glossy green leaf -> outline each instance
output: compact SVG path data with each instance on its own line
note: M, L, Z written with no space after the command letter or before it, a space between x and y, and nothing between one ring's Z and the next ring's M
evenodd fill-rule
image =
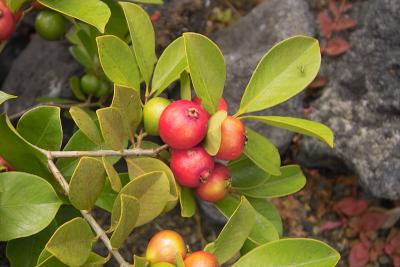
M165 163L160 160L154 158L146 157L140 157L138 158L130 158L126 159L130 179L135 179L135 178L150 172L158 171L162 171L166 174L169 181L170 191L170 197L164 211L169 211L175 207L178 201L179 189L179 185L177 184L173 174L171 170Z
M124 144L125 137L126 135L123 127L121 127L123 124L123 118L119 109L111 107L99 109L96 112L99 120L101 132L106 143L110 148L117 151L119 150L123 150L125 145Z
M125 194L137 198L140 204L140 210L138 219L135 226L140 226L152 220L160 214L164 209L169 199L169 182L165 172L150 172L134 179L121 189L119 195ZM114 216L120 213L121 205L120 201L115 201L112 214L111 223L111 229L114 229L118 222L118 216ZM121 199L118 196L117 199Z
M4 113L0 115L0 155L9 163L19 171L26 172L37 175L55 184L54 179L52 175L49 171L47 167L47 157L36 149L18 134L9 120L7 116Z
M99 145L103 144L102 143L102 139L98 128L96 124L93 120L91 116L84 110L78 107L71 107L70 111L69 112L71 116L75 123L78 127L90 140Z
M53 222L47 227L38 233L34 235L22 238L14 239L7 242L7 249L6 251L7 257L10 262L11 266L26 267L32 267L36 266L37 261L40 254L51 236L56 229L56 224Z
M47 250L43 250L39 258L38 265L35 266L40 267L68 267L68 265L66 265L60 261L54 256L49 252ZM91 252L88 258L84 264L80 266L83 267L101 267L106 263L108 262L109 258L109 257L105 258L95 253Z
M54 256L49 253L51 255L45 255L49 257L47 257L42 261L35 266L37 267L68 267L68 265L66 265L60 261Z
M297 238L299 239L283 239L266 244L256 248L238 260L232 267L246 267L253 266L274 267L278 266L285 267L301 266L308 267L331 267L336 266L341 256L332 248L323 242L311 239Z
M177 253L176 256L176 267L185 267L184 261L181 254L179 253Z
M196 200L193 192L190 188L182 187L179 196L181 212L181 216L185 218L189 218L193 216L196 212L197 207L196 202Z
M151 92L156 92L157 96L161 93L174 81L180 78L181 73L184 71L187 66L186 56L184 42L182 37L180 37L172 42L164 51L160 57L155 68L153 77L152 82L152 88Z
M133 267L146 267L147 265L147 261L145 257L141 257L136 255L134 255L134 262Z
M210 114L214 114L217 110L219 100L222 96L226 77L226 68L224 58L221 52L216 44L206 37L200 34L194 33L184 33L183 36L185 44L186 54L191 77L196 95L202 100L202 104Z
M95 158L85 157L81 157L79 162L74 172L70 181L69 199L74 207L80 210L90 210L94 205L96 201L100 195L103 189L105 181L105 176L106 174L103 165L101 161Z
M14 13L19 10L24 3L28 1L29 0L5 0L5 2L11 11Z
M83 1L79 0L38 0L38 2L47 7L54 10L92 25L97 28L100 32L104 32L105 27L111 15L111 11L105 3L99 0L87 0Z
M32 144L41 148L48 150L58 151L61 147L63 137L63 133L61 124L60 113L60 108L52 106L40 106L30 110L23 115L20 119L17 126L17 130L20 135L26 140Z
M118 193L112 189L109 179L107 179L102 193L98 199L96 203L96 206L101 208L110 213L112 212L113 206L116 199L117 199ZM119 178L121 181L122 187L129 183L130 181L128 173L121 173L119 174Z
M307 85L313 81L319 70L321 61L320 47L317 40L313 38L304 36L294 36L283 41L274 46L260 61L249 82L243 95L238 113L239 114L262 110L279 104L294 96L303 90Z
M4 92L0 90L0 105L7 101L11 99L13 99L17 98L17 96L11 95Z
M248 140L245 147L244 154L251 160L260 168L270 174L275 175L280 175L280 166L281 162L280 155L278 150L273 143L263 136L252 130L246 127L246 135Z
M274 226L280 237L281 235L282 237L283 231L282 220L279 213L278 209L272 204L266 200L264 199L259 199L246 197L255 210L261 215L268 219Z
M227 164L230 171L232 179L231 182L232 188L239 189L253 188L263 183L270 178L270 174L269 174L260 168L252 161L243 154L240 158L234 161L231 161Z
M57 229L46 245L45 249L52 254L65 264L72 266L79 266L84 264L89 257L92 245L95 237L90 227L86 221L82 218L75 218L65 223Z
M248 237L251 241L257 245L269 242L275 240L279 239L279 234L273 223L269 219L258 212L254 211L255 215L255 222ZM226 217L229 218L233 213L239 204L239 199L231 195L228 195L222 200L216 203L216 206L221 213Z
M122 186L120 178L118 174L118 173L113 166L113 164L109 161L107 157L103 157L102 160L104 168L107 174L108 178L110 182L111 187L114 191L118 192L121 190Z
M120 2L127 21L133 48L140 71L143 78L148 87L153 71L154 64L156 60L155 47L155 35L153 26L151 21L147 13L143 8L138 5L131 3L124 2Z
M139 201L134 197L129 195L121 194L119 199L121 207L120 210L120 214L111 215L114 218L118 218L118 222L115 227L115 229L111 237L110 241L113 248L119 248L125 240L130 234L134 228L136 224L139 215L140 207Z
M163 0L131 0L138 3L149 4L163 4Z
M69 84L71 88L73 94L78 100L82 101L86 100L86 97L82 91L80 87L80 80L78 76L71 76L69 80Z
M242 197L239 204L236 209L232 214L217 238L213 243L212 250L211 252L217 257L220 264L222 264L231 259L240 249L252 230L253 226L256 221L255 216L255 211L247 200L243 197Z
M124 39L128 33L128 28L121 6L116 1L112 0L103 0L108 6L110 8L111 12L111 16L105 29L105 34L114 35L122 39Z
M90 253L89 257L86 261L82 267L101 267L109 261L110 256L106 257L103 257L97 254L92 252L93 253Z
M259 246L260 245L258 245L249 239L247 239L243 245L240 251L240 255L243 256L252 250Z
M39 232L50 224L61 205L61 202L51 185L43 179L37 176L31 174L19 172L6 172L0 174L0 190L1 194L0 203L0 241L6 241L17 238L29 236Z
M190 78L187 72L185 71L181 73L180 78L180 97L181 99L190 100L192 99L191 93L191 89Z
M279 197L289 195L299 191L303 188L306 183L306 179L303 174L300 167L297 165L290 165L281 167L281 176L271 176L271 178L261 185L254 188L240 190L243 194L251 197L258 198L275 197Z
M135 57L128 45L116 36L108 35L96 37L100 62L104 72L111 81L118 85L129 87L139 91L140 78L136 63Z
M87 52L83 46L79 45L74 45L76 46L70 46L69 49L70 54L72 55L74 59L87 69L94 69L95 67L93 60Z
M142 119L142 105L140 97L140 94L136 91L130 88L114 85L114 94L112 102L111 107L118 109L121 113L124 127L127 137L132 137L137 127L140 123Z
M212 156L216 155L220 147L221 143L221 127L222 123L225 119L227 116L227 112L224 110L220 110L211 116L208 122L208 126L207 133L203 146L206 151Z
M297 118L288 117L272 116L247 116L243 118L249 119L253 119L273 126L278 127L309 136L314 137L326 143L333 148L334 144L334 136L332 130L328 127L323 124L316 122L308 120Z

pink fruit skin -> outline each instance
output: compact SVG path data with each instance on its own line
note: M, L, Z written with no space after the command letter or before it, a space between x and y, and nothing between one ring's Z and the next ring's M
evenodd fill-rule
M183 186L191 188L197 188L201 183L206 181L208 177L212 172L214 168L214 162L212 158L202 147L198 146L187 150L173 150L170 161L170 166L173 173L178 183Z
M214 203L224 198L228 192L228 186L230 178L230 173L228 168L222 164L216 163L213 171L208 178L206 183L201 184L196 190L197 195L203 200Z
M188 149L195 146L200 143L207 133L208 119L208 114L200 105L192 101L186 100L180 100L172 103L165 109L161 115L159 123L159 131L161 139L172 148L179 149Z
M208 252L204 251L197 251L186 257L184 261L185 267L218 267L219 265L217 258L212 254Z
M221 144L218 152L217 153L216 158L223 160L233 160L238 158L242 153L244 148L245 142L245 128L243 124L239 119L229 116L222 122L221 128Z
M11 37L15 30L15 22L14 17L12 13L6 5L1 1L0 2L0 41L8 40Z

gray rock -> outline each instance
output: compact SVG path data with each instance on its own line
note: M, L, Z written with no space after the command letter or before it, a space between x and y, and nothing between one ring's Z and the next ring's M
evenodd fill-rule
M291 36L300 34L313 36L315 32L313 16L306 1L292 0L270 0L263 3L258 6L251 12L229 28L217 32L213 38L221 48L226 60L227 66L227 79L224 96L229 103L231 112L238 109L241 97L254 69L261 58L273 45L282 40ZM249 122L248 126L262 133L273 141L278 147L283 154L286 151L293 137L292 133L258 123ZM302 96L300 95L283 104L256 114L269 115L276 115L300 117L302 113Z
M80 71L81 69L77 62L73 59L68 50L68 44L66 41L56 42L49 42L42 39L38 36L34 35L30 43L14 62L10 71L1 89L6 92L18 96L18 100L5 103L2 108L10 114L19 112L37 104L34 100L38 97L46 96L55 97L71 97L71 92L68 80L72 75Z
M325 61L323 71L325 76L329 77L330 83L324 90L322 95L312 106L315 111L311 115L311 119L322 122L330 126L335 134L335 147L332 151L320 142L307 138L302 141L298 158L301 163L311 167L322 167L337 171L351 171L359 176L361 185L378 197L393 199L400 199L400 63L400 36L399 32L400 18L400 2L396 0L370 0L356 4L352 16L359 23L359 27L350 34L350 41L353 47L348 53L336 59Z
M231 112L238 110L239 105L242 95L254 69L259 61L268 50L276 43L291 36L301 34L313 36L315 31L314 26L313 16L306 1L300 0L270 0L263 3L258 6L251 12L229 28L224 29L218 32L212 37L220 47L225 57L227 68L227 78L224 95L229 104ZM280 150L281 153L285 153L292 139L293 133L276 128L269 127L261 123L247 122L247 125L268 137ZM270 115L276 115L302 117L302 94L282 104L257 114ZM224 223L226 220L214 207L206 203L199 201L203 212L207 214L209 219L216 223Z

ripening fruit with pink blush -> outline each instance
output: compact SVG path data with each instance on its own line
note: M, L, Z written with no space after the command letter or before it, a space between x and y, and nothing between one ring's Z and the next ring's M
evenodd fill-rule
M0 2L0 41L8 40L13 34L15 31L15 26L16 28L14 16L11 11L6 5L6 4L1 1Z
M204 251L197 251L191 254L192 255L187 256L184 262L185 267L218 267L219 265L217 258L212 254L208 252Z
M229 112L229 108L227 103L224 98L220 98L219 103L218 101L217 111L224 110L227 112ZM195 96L193 100L195 102L201 105L202 100L197 96Z
M207 133L208 119L208 113L198 104L192 101L186 100L179 100L168 105L161 115L159 123L159 133L162 140L171 147L175 149L188 149L195 146L201 142Z
M231 116L229 116L222 122L221 129L221 142L219 150L217 153L216 158L223 160L233 160L238 158L242 153L244 149L246 137L245 136L245 128L242 122L238 119Z
M196 190L197 195L204 201L212 202L216 202L224 198L228 192L229 188L230 177L230 173L228 168L222 164L216 163L213 171L208 178L206 182L201 184Z
M176 255L180 254L184 259L186 255L186 245L181 235L175 231L169 230L164 230L155 234L151 239L148 244L146 251L146 259L152 264L164 262L164 263L168 263L175 264L176 262Z
M191 188L196 188L202 183L206 182L209 176L214 169L214 162L211 156L205 151L203 147L198 146L193 148L185 150L173 150L171 155L170 162L170 166L173 173L178 183L183 186Z

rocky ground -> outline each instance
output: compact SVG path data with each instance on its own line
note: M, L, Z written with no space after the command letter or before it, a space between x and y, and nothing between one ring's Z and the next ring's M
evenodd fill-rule
M293 196L272 200L280 209L284 222L285 236L312 237L324 240L340 251L342 258L340 266L360 267L365 266L400 266L400 232L398 228L400 189L399 145L400 113L399 93L400 79L400 36L398 31L400 8L399 0L351 0L352 8L343 16L352 19L358 24L342 32L333 32L334 37L339 35L347 40L349 45L344 52L334 57L324 56L321 74L323 82L281 106L267 111L266 114L306 117L325 123L333 129L336 139L336 149L329 150L319 142L290 133L256 124L250 126L265 133L279 148L285 163L301 162L308 179L306 188ZM235 110L252 71L263 54L276 42L294 34L306 34L320 38L323 46L326 39L321 31L318 16L319 12L328 10L330 1L320 0L287 0L243 1L169 0L161 9L150 8L149 13L157 17L155 21L159 51L184 31L196 31L209 34L220 46L226 58L228 73L225 95L231 105L231 110ZM6 108L12 114L33 105L36 97L46 95L69 97L67 76L83 72L69 55L64 42L47 43L33 35L30 20L21 26L18 35L0 57L0 84L10 91L22 96L15 106ZM213 240L221 228L216 215L211 211L202 209L194 218L184 219L179 216L179 209L175 210L136 230L122 250L126 258L133 253L142 255L150 235L161 229L175 229L182 233L192 250L200 249L204 243ZM8 266L4 254L4 244L0 244L0 266ZM108 219L100 212L96 212L106 226ZM331 6L328 13L334 17ZM107 266L117 266L112 262Z

